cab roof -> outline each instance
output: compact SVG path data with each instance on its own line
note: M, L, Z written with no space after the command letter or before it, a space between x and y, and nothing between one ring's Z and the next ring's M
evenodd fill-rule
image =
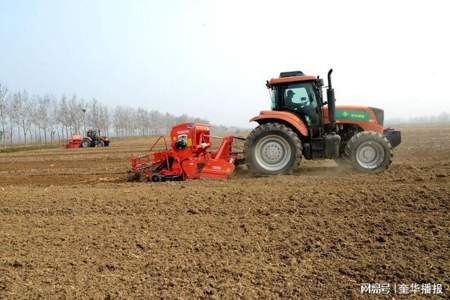
M269 86L277 85L281 84L290 83L301 82L306 81L310 81L317 80L317 77L315 76L306 75L303 75L299 76L291 76L287 77L273 78L268 82Z

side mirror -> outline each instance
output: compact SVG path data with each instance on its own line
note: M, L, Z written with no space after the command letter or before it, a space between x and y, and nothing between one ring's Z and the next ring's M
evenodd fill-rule
M324 85L324 80L322 78L318 78L317 81L318 85L321 87L325 86Z

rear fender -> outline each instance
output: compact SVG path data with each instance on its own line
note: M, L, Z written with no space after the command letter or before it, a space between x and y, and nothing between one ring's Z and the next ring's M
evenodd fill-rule
M296 131L296 132L304 137L308 136L308 130L306 126L302 120L296 115L292 113L283 111L261 111L259 115L251 119L250 122L254 121L258 123L258 124L262 124L271 122L275 122L282 123L288 126Z

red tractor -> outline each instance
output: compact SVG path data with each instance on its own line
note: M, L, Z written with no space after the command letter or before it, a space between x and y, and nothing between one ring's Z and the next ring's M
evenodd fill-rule
M393 149L401 143L401 132L391 129L383 129L384 111L378 108L363 106L335 106L335 96L331 80L332 69L328 74L327 100L322 95L323 80L315 76L308 76L299 71L281 73L279 78L272 79L265 84L271 93L272 110L262 112L251 120L260 124L247 137L244 151L246 163L253 173L271 175L289 173L298 167L302 157L306 159L333 159L342 164L351 164L356 170L369 173L379 172L385 170L392 163Z
M108 137L100 135L100 130L98 129L89 129L86 134L86 137L83 138L81 145L81 147L85 148L92 147L108 147L110 143Z
M105 136L101 136L100 134L100 130L98 129L89 129L86 134L86 137L82 137L81 135L73 135L72 137L67 144L63 145L67 148L76 148L101 147L108 147L110 143L110 140Z

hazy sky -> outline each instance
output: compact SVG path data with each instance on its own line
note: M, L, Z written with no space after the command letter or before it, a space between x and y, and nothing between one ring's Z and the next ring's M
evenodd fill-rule
M226 125L248 126L248 120L262 110L270 107L265 80L278 76L279 71L302 70L307 74L324 76L330 67L334 68L334 84L338 104L360 104L384 108L387 118L437 114L442 111L450 112L450 95L447 88L450 77L450 17L450 1L342 1L238 1L230 0L118 1L70 0L60 1L0 0L0 81L12 90L23 89L36 94L76 94L87 99L94 97L106 104L138 106L178 114L186 113Z

